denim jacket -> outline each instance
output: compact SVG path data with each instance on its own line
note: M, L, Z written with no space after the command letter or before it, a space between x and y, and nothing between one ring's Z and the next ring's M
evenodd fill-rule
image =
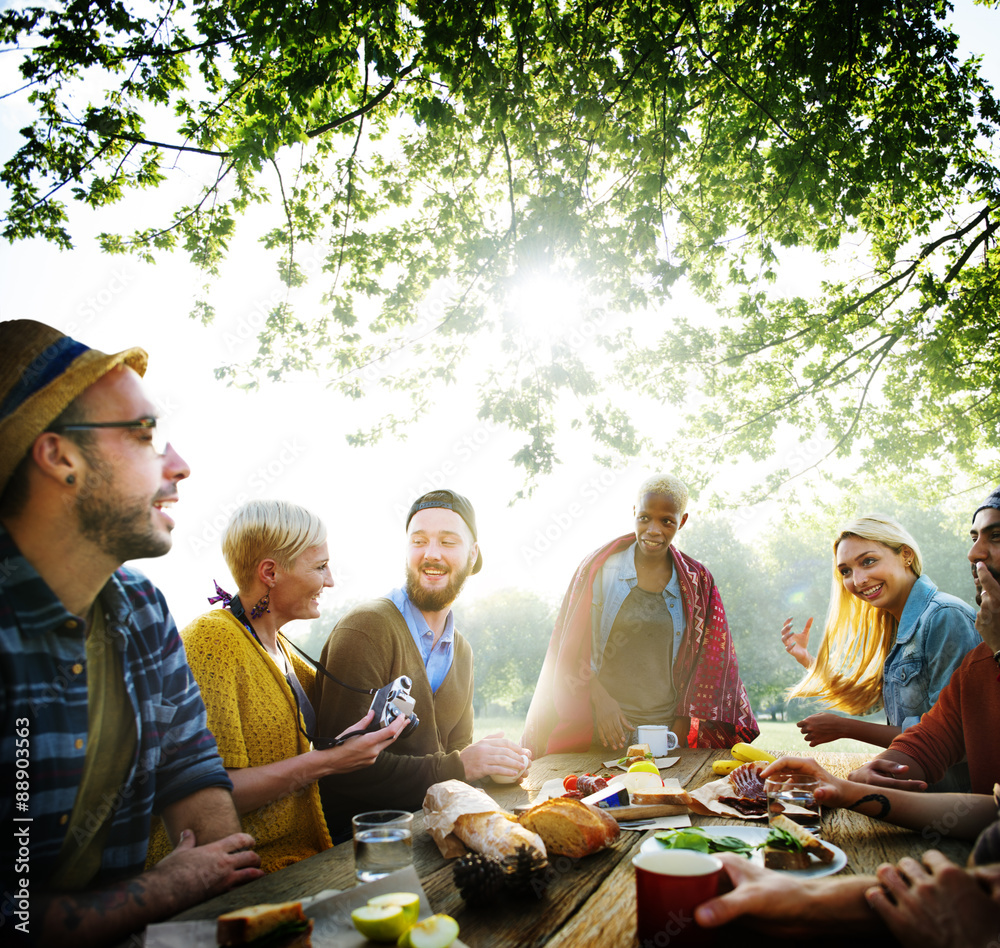
M938 591L936 585L924 574L915 581L904 608L894 643L884 663L882 695L888 723L905 729L918 722L921 715L930 709L936 701L940 692L967 653L981 642L975 627L975 610L954 596Z
M609 557L595 580L593 592L592 619L592 655L591 664L595 673L599 673L604 653L614 621L624 601L638 582L634 558L637 543L633 543L630 547ZM672 661L676 660L686 627L686 617L677 570L675 565L671 578L662 593L674 626Z

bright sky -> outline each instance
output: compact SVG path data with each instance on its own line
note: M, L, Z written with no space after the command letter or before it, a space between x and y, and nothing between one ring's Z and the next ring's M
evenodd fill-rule
M138 196L119 209L74 217L77 250L63 253L40 241L3 247L0 253L0 319L32 317L54 325L89 345L109 352L137 344L151 353L147 384L170 426L173 443L192 468L192 477L181 485L172 553L139 565L162 587L180 626L205 609L213 578L233 589L219 550L219 535L229 513L242 499L280 497L313 508L327 523L336 586L326 602L381 595L402 580L404 514L415 495L440 485L466 493L476 508L485 567L466 587L470 598L513 585L560 597L580 559L596 546L629 530L636 485L652 471L641 460L614 472L594 464L584 440L559 444L564 462L527 500L508 506L523 480L509 459L521 440L476 418L472 388L437 389L433 410L410 426L408 440L362 449L348 447L344 436L389 407L403 414L409 407L399 395L352 403L328 391L319 380L298 380L251 394L226 387L212 376L216 366L251 358L262 315L283 295L271 261L251 242L239 244L212 294L219 315L207 328L187 317L204 277L177 255L152 266L99 254L88 234L143 215L151 199ZM955 21L969 51L987 55L986 74L1000 87L1000 12L961 5ZM28 120L22 101L0 101L0 155L17 147L17 129ZM12 56L0 61L0 91L11 89ZM742 511L747 527L768 511Z

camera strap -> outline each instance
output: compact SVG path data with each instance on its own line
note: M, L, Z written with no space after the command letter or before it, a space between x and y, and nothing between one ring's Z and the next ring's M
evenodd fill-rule
M323 665L316 661L282 633L279 633L284 641L299 653L315 670L343 687L361 694L374 695L378 689L364 689L349 685L330 673ZM259 644L264 648L246 613L245 609L237 594L230 600L229 607L232 615L248 629Z

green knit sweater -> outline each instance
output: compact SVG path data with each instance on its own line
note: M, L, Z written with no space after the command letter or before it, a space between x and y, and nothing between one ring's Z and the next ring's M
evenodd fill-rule
M328 827L335 838L350 830L350 817L359 812L383 808L414 810L421 808L426 789L432 784L451 778L464 780L466 775L458 753L473 741L473 655L468 642L457 632L454 637L454 662L436 694L432 692L421 655L402 615L389 599L376 599L354 609L336 624L320 657L325 667L343 681L360 688L378 688L405 674L413 680L411 695L420 724L409 737L397 740L371 767L348 774L330 775L319 782ZM332 738L361 719L371 705L371 697L351 691L318 674L317 734Z

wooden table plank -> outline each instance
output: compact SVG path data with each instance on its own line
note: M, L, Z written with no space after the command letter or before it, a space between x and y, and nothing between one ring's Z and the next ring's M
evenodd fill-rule
M541 899L504 895L491 907L467 906L453 886L451 864L424 881L428 897L436 910L452 914L460 923L462 940L473 948L484 948L495 945L520 946L539 946L547 944L555 934L604 883L605 879L622 862L628 863L638 834L624 832L615 843L600 852L579 860L550 855L549 868L544 875L545 891Z
M519 948L523 946L635 948L635 885L631 859L649 833L625 831L614 845L578 861L555 857L546 879L550 883L542 900L520 899L505 895L489 907L468 907L454 886L451 861L444 860L423 827L423 815L418 811L414 821L414 862L433 909L455 916L461 927L461 939L472 948ZM353 848L350 841L182 913L177 919L210 918L237 907L268 901L302 898L328 888L347 888L354 885ZM918 855L933 844L956 862L965 863L972 843L956 840L940 841L844 810L836 810L824 815L824 837L845 851L850 862L844 873L872 873L881 861L896 861L904 855ZM546 780L571 773L596 772L606 754L597 749L581 754L552 755L535 761L520 784L502 785L487 781L483 787L502 806L509 810L534 798ZM678 763L663 772L691 790L718 777L711 770L712 760L730 758L727 750L681 750ZM720 935L720 942L737 939L746 947L792 943L760 935L736 924ZM860 755L815 754L829 771L843 777L866 758ZM736 821L691 814L694 825L733 825ZM852 938L852 944L860 946L866 943ZM832 936L825 944L839 944Z

